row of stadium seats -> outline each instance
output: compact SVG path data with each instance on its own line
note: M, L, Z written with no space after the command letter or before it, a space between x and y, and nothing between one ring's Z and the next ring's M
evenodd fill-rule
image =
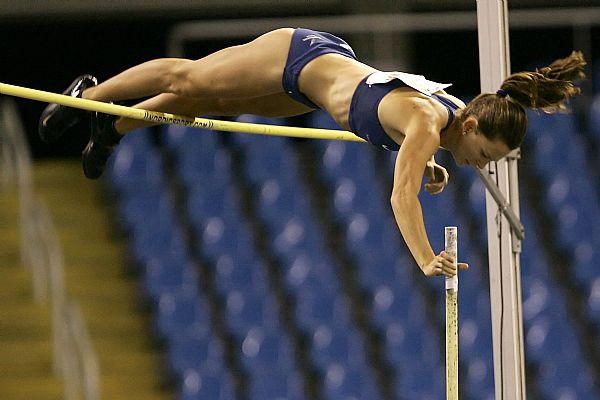
M341 294L335 291L332 267L325 262L315 261L327 259L323 244L319 242L320 235L310 217L303 218L294 212L294 201L283 201L272 221L267 215L274 207L258 207L265 212L263 216L274 243L274 251L282 258L289 290L295 300L295 314L297 325L311 337L311 354L315 363L325 377L338 376L332 380L325 379L325 391L335 398L349 391L359 391L354 395L373 398L374 384L365 379L371 375L359 358L365 356L361 350L361 337L349 327L348 307ZM207 183L215 182L208 191L214 194L212 200L221 199L215 210L213 200L193 202L194 194L190 196L188 211L190 218L200 235L204 252L214 259L218 258L216 280L219 286L219 272L222 264L224 269L230 269L233 275L247 276L252 269L260 268L254 256L247 257L245 249L252 249L251 231L244 228L245 223L240 213L235 195L226 191L232 186L227 180L228 170L219 170L219 178L207 178L202 184L203 189L209 187ZM258 166L255 170L248 168L250 180L264 189L262 193L270 188L267 201L276 201L274 195L283 197L290 193L301 196L297 182L291 182L292 176L285 180L278 175L274 165L289 162L291 154L281 154L272 147L268 153L256 154L250 149L246 149L248 165L252 165L252 159L265 159L269 166ZM200 135L192 131L187 131L179 139L186 142L185 148L211 148L212 137ZM268 293L252 291L247 291L245 299L238 291L227 296L227 304L248 303L261 304ZM274 311L270 316L249 323L261 323L276 331L281 331L281 327L274 322L278 317ZM184 170L187 164L183 155L177 164L181 176L193 176ZM230 324L231 333L243 336L248 325L237 326ZM265 279L239 279L240 285L251 285ZM287 190L274 193L272 188L295 187L295 191ZM349 356L350 349L354 349L359 357ZM228 257L231 262L221 264L221 258ZM348 379L353 375L363 376L360 380ZM282 365L274 369L289 373ZM264 151L263 146L255 146L255 151ZM252 312L244 311L243 315L251 318ZM204 145L194 145L195 141L204 142ZM245 265L246 259L255 261ZM340 373L347 377L340 381ZM219 186L218 179L226 181ZM279 396L288 397L285 392ZM234 283L229 279L228 285ZM302 268L309 270L302 272Z
M561 114L542 116L530 113L529 117L530 127L527 138L527 144L532 148L533 164L538 175L542 180L540 187L544 188L543 196L545 209L555 217L556 234L560 246L568 251L572 256L573 276L582 289L581 295L587 298L587 314L600 328L600 306L597 301L598 293L594 287L600 275L594 261L599 256L598 251L600 247L600 206L594 180L593 169L587 161L583 136L576 128L573 114Z
M359 272L364 289L371 292L373 300L372 317L376 326L384 333L390 364L403 367L398 369L398 397L410 393L416 398L426 395L436 398L443 397L444 385L426 385L427 371L442 371L444 361L437 345L439 334L431 330L424 313L424 299L412 280L409 268L416 268L411 258L400 245L400 237L389 205L388 196L379 186L372 157L382 154L373 152L370 147L355 143L333 142L318 142L318 151L321 155L323 175L332 188L336 215L346 228L348 247L352 249L358 262ZM493 395L493 384L490 323L489 308L477 307L477 300L460 304L460 326L466 326L460 331L461 349L461 359L472 373L467 374L467 384L462 387L475 398L487 398ZM457 221L451 196L452 187L448 187L443 195L433 197L428 194L421 195L426 224L434 248L442 249L444 226L456 225ZM481 286L480 277L476 270L461 277L461 298L478 299ZM331 119L323 114L314 113L310 126L337 128ZM433 291L443 294L443 279L425 279ZM466 259L471 259L467 241L461 241L459 252ZM437 317L443 324L444 306L441 302L436 306L440 313ZM391 164L395 159L395 153L389 153ZM423 368L414 368L415 363Z
M215 290L223 300L225 315L218 315L239 345L235 352L249 378L249 398L304 398L304 375L299 371L296 351L280 321L282 312L292 312L295 326L309 338L309 359L321 374L325 398L379 398L381 394L369 364L363 336L350 318L349 304L336 273L337 268L326 245L302 179L303 170L292 144L287 139L235 134L232 142L244 153L244 178L255 188L258 216L271 240L270 249L281 261L284 290L292 299L293 310L284 310L273 296L268 271L254 247L254 232L241 211L239 187L234 184L231 154L216 135L173 126L164 131L164 144L175 156L175 172L186 190L185 217L197 233L197 245L212 262ZM198 267L190 258L185 236L176 219L173 197L168 190L160 151L151 145L144 131L127 135L109 165L110 181L119 198L119 213L125 229L130 233L132 254L141 267L143 291L156 306L156 330L168 343L169 364L181 383L180 399L234 398L233 381L224 361L222 338L215 335L211 322L211 307L199 289ZM444 375L439 336L425 313L425 293L415 287L412 258L403 249L389 205L389 197L378 182L372 157L382 155L362 144L322 141L315 144L323 179L329 184L334 214L345 232L346 244L355 259L360 283L371 301L370 321L385 341L387 361L396 368L395 390L399 398L442 398L443 381L432 385L431 374ZM600 277L590 268L599 235L595 235L599 212L587 173L582 145L567 117L531 119L529 140L535 140L535 166L548 182L547 202L562 223L558 237L578 255L576 277L586 284L590 317L600 316ZM578 399L594 394L590 371L566 313L560 282L553 282L530 228L523 252L523 293L527 356L540 366L539 390L552 399L559 393L574 393ZM459 258L471 263L471 269L461 275L460 330L461 362L467 369L464 391L474 398L494 398L488 282L478 255L467 240L459 240ZM443 226L458 225L460 232L466 232L470 224L454 200L454 185L450 185L439 196L420 195L427 227L434 249L443 249ZM469 183L469 204L461 204L485 227L483 188L474 175L462 171L455 178ZM330 119L314 112L308 125L335 129ZM431 292L443 294L443 279L423 278ZM556 351L559 338L571 338L561 351ZM253 116L241 116L244 122L265 122ZM443 303L439 303L436 319L443 321ZM522 214L528 228L531 218L525 209ZM393 167L395 153L387 153L389 165ZM573 371L584 371L575 377Z
M521 259L522 294L526 357L528 362L538 366L537 391L546 398L598 398L597 388L594 388L591 367L586 360L585 352L581 347L581 341L576 333L574 323L566 310L566 298L565 287L553 278L548 257L544 252L536 233L539 229L539 221L533 220L531 208L545 206L540 204L533 205L521 200L521 220L526 228L527 236L523 243ZM566 132L557 132L558 126L574 127L571 115L540 116L529 114L530 128L527 141L545 141L545 145L534 146L533 164L537 172L546 179L552 179L553 175L564 170L573 170L573 166L555 153L553 159L548 150L549 144L555 135L559 134L570 138L568 143L562 143L564 149L580 145L579 134L573 129ZM469 197L471 208L481 227L485 227L486 216L485 212L484 187L475 174L460 171L461 179L470 181ZM581 179L587 179L584 166L585 159L576 159L580 169L579 175ZM591 185L581 189L588 197L592 203L595 199L590 191ZM534 191L546 187L542 182L537 182ZM546 205L551 208L556 205L550 199ZM582 150L568 149L571 154ZM562 246L569 246L563 242ZM525 198L524 191L521 197ZM588 236L585 240L592 239Z
M168 366L180 384L178 398L183 399L222 399L235 397L233 379L224 362L223 345L218 337L213 334L210 309L204 296L197 290L200 286L197 266L193 263L182 231L175 214L175 205L167 187L163 158L160 151L153 146L149 139L149 132L141 130L128 135L112 157L107 168L107 173L111 188L118 200L117 207L123 230L128 233L131 256L140 269L142 291L155 310L154 331L166 343Z

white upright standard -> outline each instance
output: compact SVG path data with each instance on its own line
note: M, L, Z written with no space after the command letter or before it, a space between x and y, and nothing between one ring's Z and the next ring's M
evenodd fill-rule
M520 270L520 257L521 243L502 210L503 206L498 204L487 190L486 200L492 330L495 388L495 399L500 400L526 400L522 317ZM508 29L508 10L506 0L477 0L477 9L481 88L481 92L494 93L499 89L502 82L510 72ZM520 153L518 148L501 161L489 163L480 174L487 172L499 190L507 200L509 208L519 217L519 204L517 163Z

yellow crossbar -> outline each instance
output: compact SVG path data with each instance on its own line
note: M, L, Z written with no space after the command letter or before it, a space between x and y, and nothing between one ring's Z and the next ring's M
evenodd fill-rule
M361 142L367 142L348 131L293 127L262 124L245 123L199 118L195 118L156 111L152 111L73 97L65 95L18 86L0 83L0 93L12 96L50 103L56 103L66 106L139 120L162 124L175 124L188 127L233 132L302 138L338 140Z

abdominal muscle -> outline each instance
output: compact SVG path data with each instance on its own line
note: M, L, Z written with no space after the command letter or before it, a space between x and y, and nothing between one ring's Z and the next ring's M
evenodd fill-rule
M307 96L322 109L326 110L339 125L345 129L349 130L348 115L352 97L357 86L364 77L378 70L348 57L332 53L317 57L306 65L300 73L298 81L299 90Z

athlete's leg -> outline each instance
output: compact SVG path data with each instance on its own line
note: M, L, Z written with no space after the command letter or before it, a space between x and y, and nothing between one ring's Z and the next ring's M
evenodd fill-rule
M200 115L234 116L242 114L254 114L269 117L285 117L303 114L311 111L311 109L295 101L285 94L281 93L259 97L235 99L205 99L184 97L171 94L161 94L135 105L134 107L149 110L165 112L192 117ZM156 123L126 118L119 118L115 123L116 131L123 135L133 130L154 125Z
M115 101L138 98L164 93L169 93L189 97L219 98L254 97L283 92L281 81L293 32L292 28L282 28L265 34L246 44L223 49L198 60L177 59L169 58L152 60L129 69L97 86L84 90L83 98L104 101Z

